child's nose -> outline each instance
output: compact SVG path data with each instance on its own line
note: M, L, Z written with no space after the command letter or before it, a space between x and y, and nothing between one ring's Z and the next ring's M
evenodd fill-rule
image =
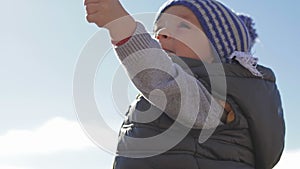
M157 34L156 38L159 40L166 40L170 38L171 38L171 34L169 30L165 28L161 29L157 32Z
M170 37L168 35L160 34L159 34L155 37L159 40L168 39Z

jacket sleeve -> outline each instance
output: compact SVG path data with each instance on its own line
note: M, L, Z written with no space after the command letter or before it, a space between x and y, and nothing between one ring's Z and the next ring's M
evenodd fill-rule
M221 123L219 119L223 110L221 106L215 102L211 95L201 83L189 73L180 66L172 61L166 52L161 47L157 40L153 39L141 23L137 23L137 27L132 37L123 45L116 47L116 52L128 75L137 88L145 97L152 104L164 112L173 119L178 121L186 126L196 128L211 128L215 127Z

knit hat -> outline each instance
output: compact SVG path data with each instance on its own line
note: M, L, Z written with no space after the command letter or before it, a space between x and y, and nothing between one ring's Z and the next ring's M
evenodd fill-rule
M254 24L252 19L248 16L238 14L233 11L220 2L213 0L170 0L161 7L159 16L156 18L159 18L161 13L170 7L176 5L182 5L190 9L194 13L203 29L205 34L218 54L222 62L229 63L234 59L236 60L253 74L257 76L262 76L260 72L256 68L257 63L258 59L252 56L251 51L252 46L254 45L255 41L258 36L255 29L253 27Z

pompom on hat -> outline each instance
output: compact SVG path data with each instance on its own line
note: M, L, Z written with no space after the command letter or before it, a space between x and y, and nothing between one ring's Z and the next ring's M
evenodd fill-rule
M218 54L222 62L229 63L234 59L238 61L241 65L248 69L252 74L261 77L262 75L256 68L258 59L251 54L251 49L255 43L258 36L255 29L253 28L254 24L252 19L249 16L238 14L233 11L220 2L213 0L169 0L161 7L157 20L163 12L170 7L176 5L182 5L190 9L194 13L203 29L205 34Z

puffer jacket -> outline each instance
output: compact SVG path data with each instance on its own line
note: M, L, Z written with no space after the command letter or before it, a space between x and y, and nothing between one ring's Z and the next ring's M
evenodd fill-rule
M152 105L149 101L142 96L138 97L134 104L131 105L127 113L127 117L122 125L119 136L118 155L115 159L114 166L115 169L164 169L168 168L173 169L253 169L271 169L279 160L284 147L285 127L281 102L280 95L276 85L274 73L268 68L258 65L257 69L263 74L263 78L253 76L250 72L238 64L226 64L222 63L222 69L219 68L221 63L203 64L201 61L183 57L181 58L193 73L194 77L201 81L210 92L213 85L214 93L220 96L226 95L226 101L231 107L234 113L234 120L230 122L218 126L210 137L203 143L199 143L198 138L200 134L204 129L190 129L185 130L185 126L178 124L177 131L188 131L185 137L167 151L150 157L134 158L122 155L128 153L144 153L152 149L147 145L144 149L134 148L142 146L132 145L129 138L145 138L154 137L164 133L173 125L178 123L168 116L168 115ZM157 118L150 122L136 122L131 119L138 117L141 112L148 110L151 106L151 113L157 114ZM224 78L224 71L227 85L226 91L222 91L222 84L209 84L212 79ZM158 145L162 143L157 142L152 145ZM172 140L172 134L170 134L170 140ZM176 58L172 60L176 62Z

